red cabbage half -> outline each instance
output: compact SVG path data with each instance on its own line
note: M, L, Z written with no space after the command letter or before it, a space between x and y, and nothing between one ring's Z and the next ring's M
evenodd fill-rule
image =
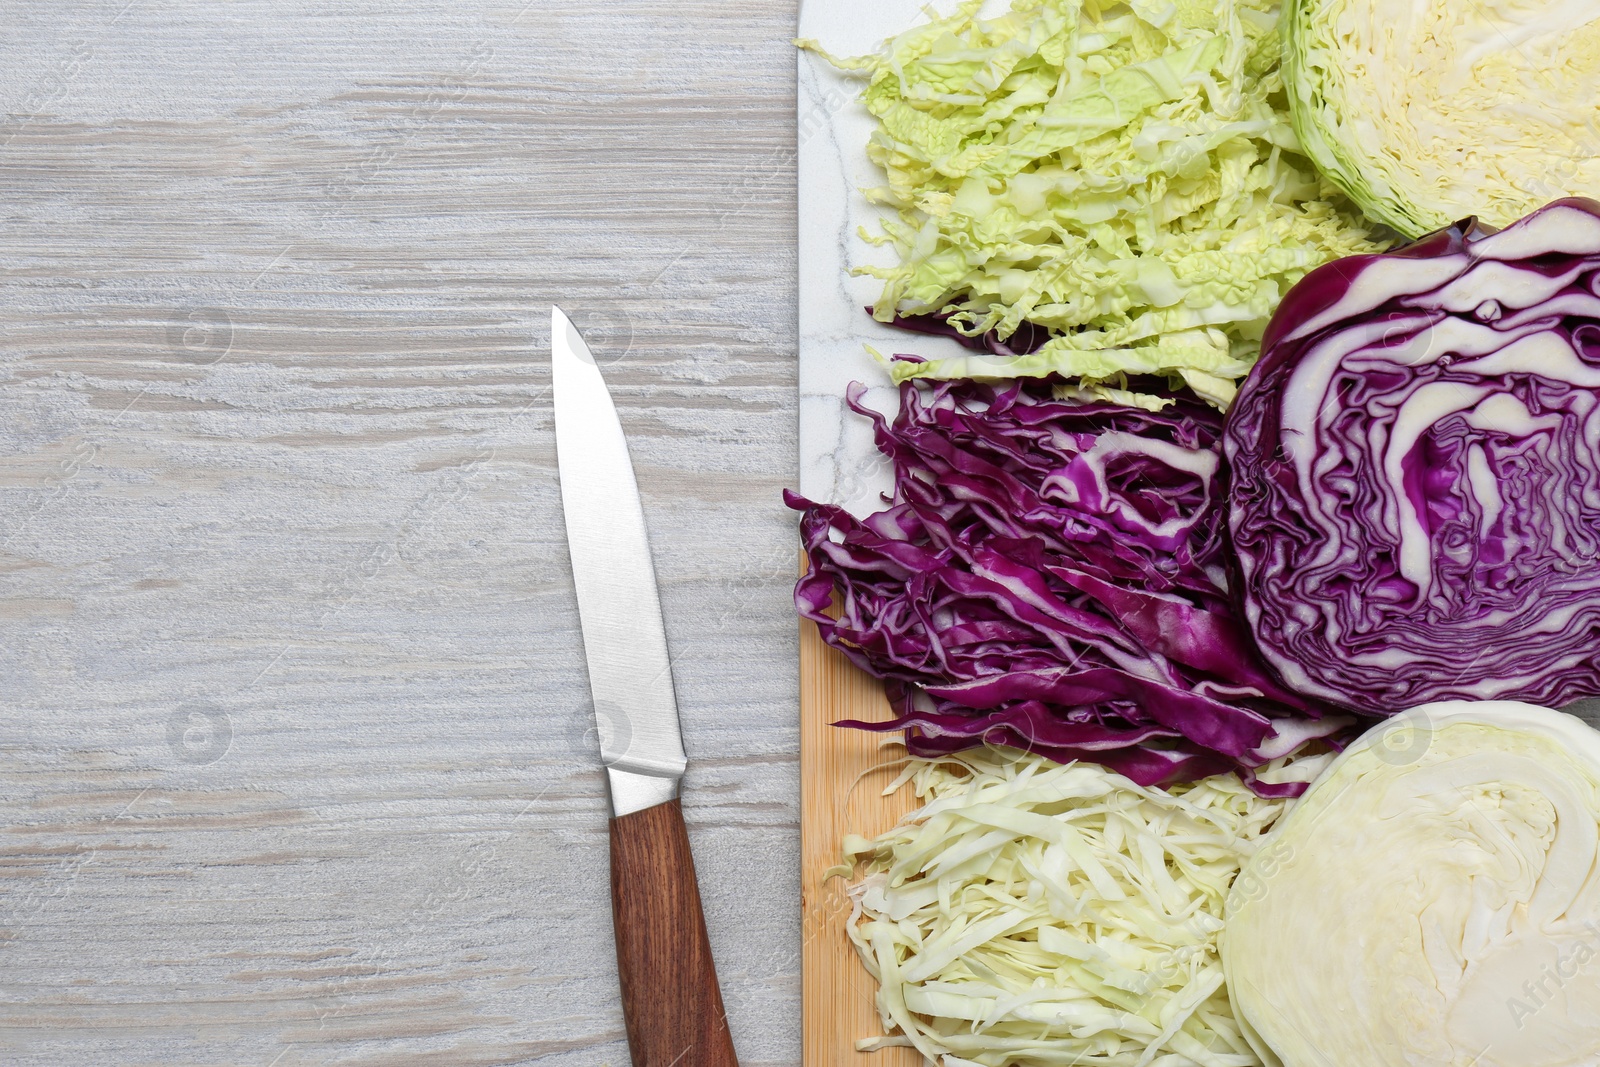
M864 519L786 493L788 505L804 512L801 531L811 566L796 588L796 604L829 643L888 684L900 717L886 724L845 723L870 729L906 729L911 752L931 756L988 742L1029 749L1063 761L1082 758L1102 763L1146 785L1237 769L1246 771L1348 723L1278 685L1256 657L1224 591L1218 414L1199 404L1180 403L1165 413L1054 398L1050 382L1023 379L996 386L967 381L901 386L901 409L892 424L862 406L860 386L847 395L853 409L875 420L877 445L893 462L896 489L889 507ZM1291 793L1301 785L1256 788Z
M1381 715L1441 699L1515 699L1553 707L1600 692L1600 203L1569 198L1555 202L1497 233L1466 220L1395 253L1345 258L1313 271L1287 295L1263 339L1263 354L1228 415L1224 446L1231 473L1229 525L1244 612L1260 650L1285 684L1310 697Z

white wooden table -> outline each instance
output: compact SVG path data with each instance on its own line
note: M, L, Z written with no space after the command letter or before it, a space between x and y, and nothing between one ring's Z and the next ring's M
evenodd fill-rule
M657 560L692 765L685 800L733 1032L745 1065L798 1062L797 803L793 522L778 498L795 469L793 0L575 3L568 0L242 0L238 3L6 0L0 7L0 1063L11 1065L625 1065L609 925L605 807L560 520L548 395L547 306L557 300L578 319L603 360L633 446Z

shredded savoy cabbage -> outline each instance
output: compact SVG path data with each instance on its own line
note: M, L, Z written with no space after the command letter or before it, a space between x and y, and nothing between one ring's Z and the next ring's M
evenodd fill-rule
M847 861L831 873L858 872L848 933L878 987L876 1003L886 1035L857 1042L862 1051L907 1044L941 1067L1261 1067L1237 1025L1224 985L1216 940L1233 880L1290 802L1256 796L1232 773L1166 789L1142 787L1095 764L1067 764L1003 749L981 749L938 760L912 760L890 792L909 780L924 805L874 841L853 835L843 843ZM1313 754L1263 771L1275 780L1310 780L1332 757Z
M1094 386L1127 387L1129 375L1161 375L1224 408L1257 356L1262 330L1285 290L1312 268L1338 257L1387 247L1302 156L1283 97L1277 5L1266 0L1018 0L999 18L979 19L980 0L968 0L953 14L910 29L866 57L828 60L869 79L862 100L879 123L866 150L887 178L866 196L894 212L868 241L894 246L899 263L856 269L884 280L874 317L946 314L961 333L1007 339L1026 322L1049 331L1043 347L1020 357L980 355L890 365L896 379L1062 375Z

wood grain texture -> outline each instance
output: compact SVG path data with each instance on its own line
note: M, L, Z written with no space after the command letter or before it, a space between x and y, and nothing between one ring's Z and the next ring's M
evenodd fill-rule
M840 844L846 832L872 836L892 826L914 803L908 786L887 797L882 794L898 773L905 749L882 735L833 727L830 723L848 718L874 722L893 717L881 685L823 642L815 624L802 621L800 642L801 716L803 1011L803 1061L806 1067L920 1067L926 1061L912 1049L895 1047L868 1054L855 1051L856 1040L884 1033L873 1003L876 985L844 932L852 908L842 879L823 876L841 860Z
M737 1067L703 915L693 858L679 799L614 818L610 823L612 903L621 994L632 1063L636 1067Z
M558 506L548 389L548 303L574 313L605 365L639 470L691 761L684 807L735 1044L745 1065L798 1063L800 954L794 524L778 493L796 477L793 1L241 0L229 4L11 0L0 42L0 1059L7 1067L245 1065L621 1067L628 1061L611 936L606 805Z

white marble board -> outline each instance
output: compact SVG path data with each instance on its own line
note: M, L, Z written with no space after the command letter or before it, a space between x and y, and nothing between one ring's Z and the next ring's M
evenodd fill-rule
M952 339L919 336L875 322L863 309L875 300L881 283L873 277L850 277L850 269L866 263L893 263L894 250L869 244L857 231L875 232L887 209L868 203L861 190L883 184L883 173L869 161L864 150L875 123L857 99L864 80L840 71L814 52L804 52L798 67L798 130L799 420L801 492L815 500L841 504L859 515L876 508L878 494L889 487L887 466L873 446L870 422L847 409L843 394L852 380L868 385L867 403L882 412L896 409L895 392L884 369L868 354L867 345L884 354L910 352L934 358L959 355L965 351ZM860 3L855 0L804 0L799 17L799 37L814 39L835 56L855 56L870 52L883 41L925 20L924 5L911 0Z

